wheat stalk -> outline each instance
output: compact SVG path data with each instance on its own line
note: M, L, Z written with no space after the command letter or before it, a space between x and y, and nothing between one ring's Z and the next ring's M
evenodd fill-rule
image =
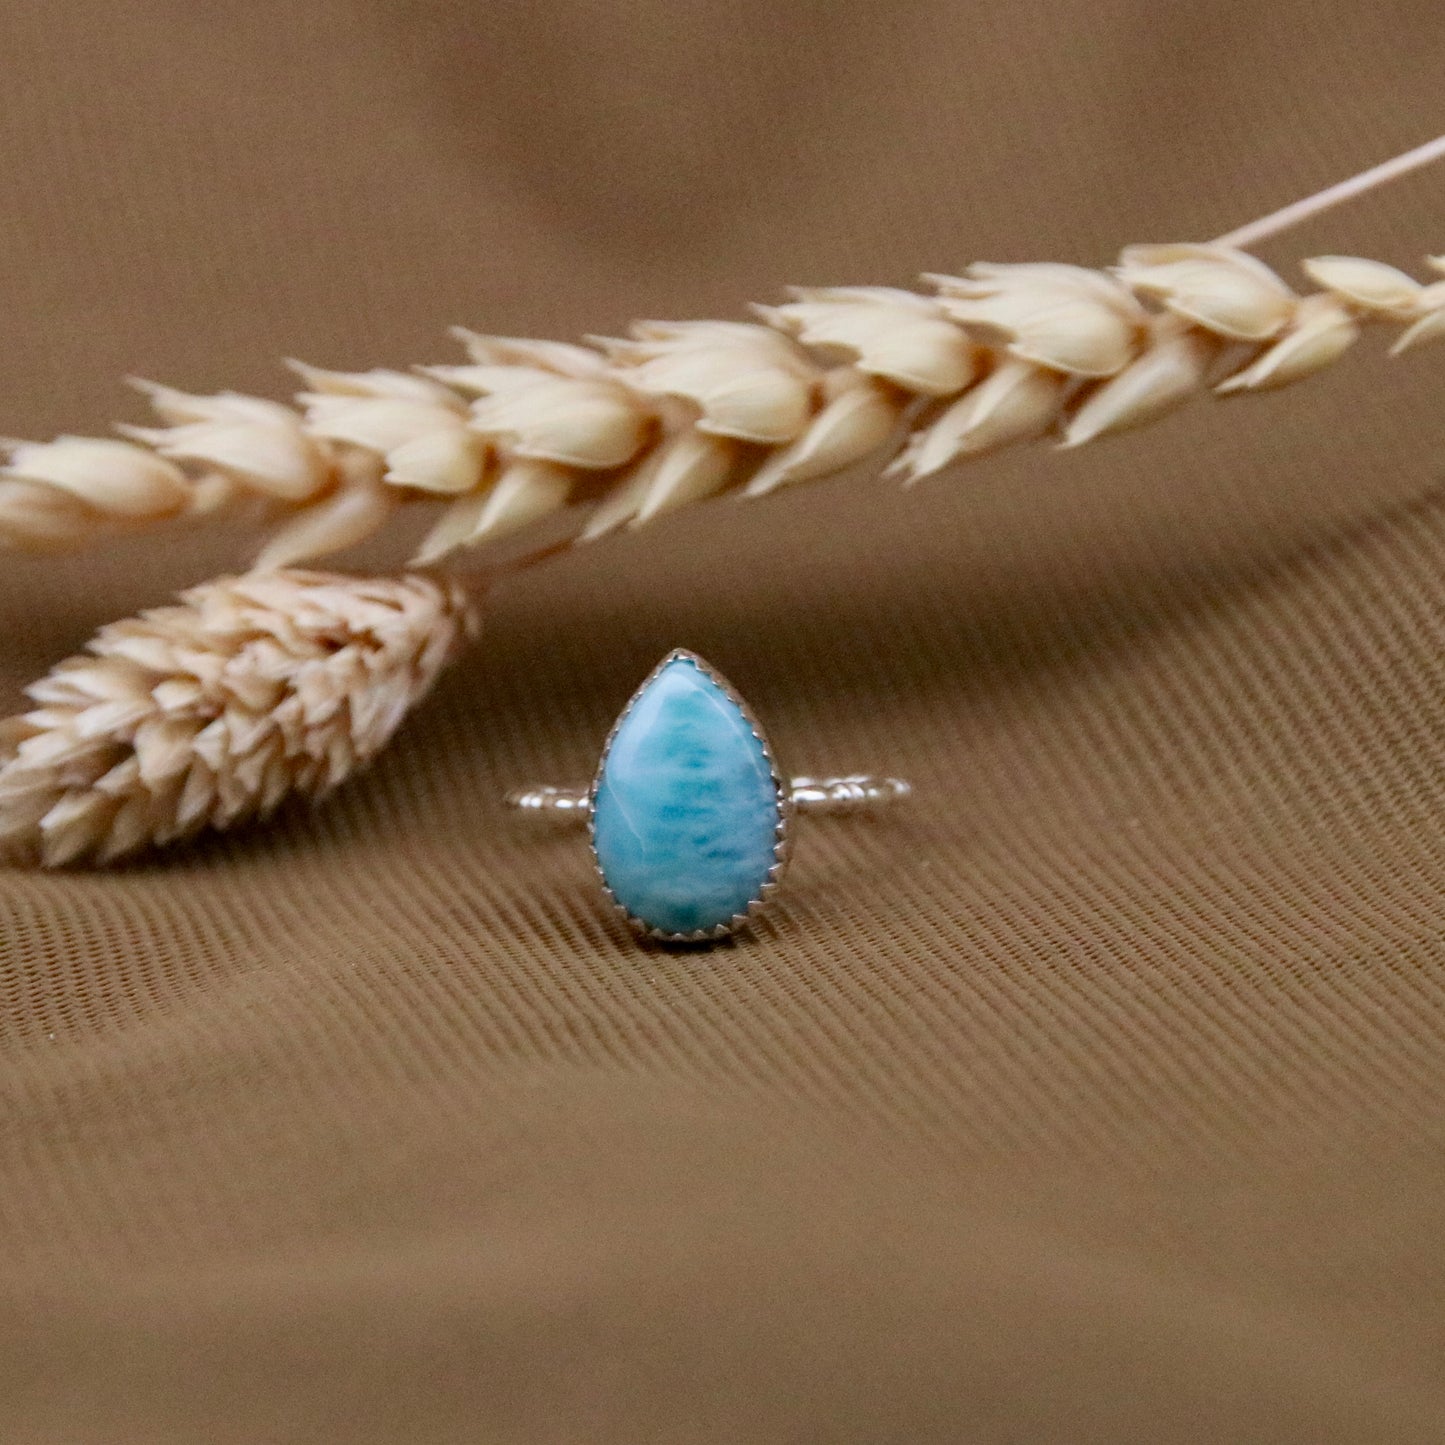
M35 708L0 725L0 856L50 866L110 862L140 849L267 815L288 795L322 796L380 750L471 628L473 615L460 585L419 576L367 579L285 570L213 581L184 593L179 602L102 628L83 653L64 661L26 691Z
M11 443L0 476L0 546L52 551L255 496L282 519L250 576L193 588L178 604L102 629L88 649L27 690L37 709L0 725L0 852L51 865L99 861L269 812L287 793L322 794L377 752L470 629L473 615L459 586L416 576L371 580L288 571L291 564L348 547L378 531L400 504L443 497L448 503L416 559L425 564L568 513L571 541L587 541L734 488L752 496L835 473L871 455L892 456L889 471L913 482L967 457L1055 431L1067 447L1149 421L1210 387L1220 395L1279 387L1330 365L1372 320L1400 326L1395 353L1445 332L1445 282L1426 284L1370 259L1325 256L1303 264L1319 291L1301 296L1239 248L1445 155L1444 136L1203 245L1129 247L1108 273L1055 264L974 265L962 277L930 276L933 295L873 287L797 290L785 306L757 307L757 323L640 323L629 338L578 346L461 334L470 365L342 374L294 364L308 384L296 408L233 393L202 397L143 382L163 426L121 428L128 440L65 437L49 444Z
M66 437L44 444L12 442L0 478L0 543L33 551L83 546L115 532L214 511L241 497L259 497L278 521L255 564L262 569L293 565L343 550L379 532L398 507L441 500L447 505L413 561L425 565L565 514L568 538L585 542L730 490L754 496L835 473L872 457L909 483L976 455L1052 433L1071 447L1153 420L1199 393L1237 394L1284 386L1333 364L1371 321L1398 327L1395 353L1445 333L1445 280L1424 284L1378 261L1325 255L1302 264L1317 290L1301 296L1255 257L1222 244L1129 246L1109 271L1059 264L971 265L962 276L929 276L930 295L883 287L800 289L783 305L757 307L755 322L638 323L626 339L595 339L589 347L461 333L468 364L345 374L293 363L307 384L294 406L230 393L202 397L143 382L161 425L120 427L127 439Z
M0 480L0 541L33 550L67 547L258 496L281 518L251 574L193 588L175 605L103 628L82 654L28 689L36 709L0 725L0 854L49 866L108 860L268 813L288 793L323 794L383 745L456 647L469 616L460 586L415 575L370 580L287 570L370 537L401 505L443 497L448 504L415 559L426 565L565 513L578 543L732 489L753 497L839 471L870 456L892 458L887 471L911 483L969 457L1052 432L1068 447L1147 422L1207 389L1225 395L1282 386L1332 364L1372 321L1399 327L1395 353L1445 333L1445 280L1426 285L1376 260L1326 256L1302 263L1319 290L1300 296L1253 256L1215 244L1128 247L1110 272L1054 264L974 265L961 277L931 276L932 296L885 288L802 289L752 322L641 323L629 338L585 347L463 334L469 365L341 374L296 364L307 383L297 408L231 393L202 397L144 383L163 426L125 429L127 440L66 437L47 444L12 443Z

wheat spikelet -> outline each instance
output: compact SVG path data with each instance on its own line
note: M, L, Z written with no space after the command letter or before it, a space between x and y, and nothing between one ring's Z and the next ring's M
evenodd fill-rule
M1445 333L1445 280L1427 284L1371 259L1326 256L1302 263L1318 290L1301 296L1253 256L1220 244L1129 246L1109 271L1048 263L970 266L962 276L929 276L932 295L875 287L797 290L785 305L757 308L755 322L638 323L629 337L580 346L459 333L470 356L466 365L343 374L293 363L307 385L294 407L231 393L200 397L143 382L162 425L121 428L128 440L65 437L48 444L12 443L0 479L0 545L40 550L86 545L112 532L217 509L237 497L261 498L278 522L256 565L283 567L338 551L379 531L398 505L440 500L447 505L415 559L425 564L566 513L574 540L587 541L732 489L754 496L828 475L873 456L910 482L974 455L1051 433L1072 447L1151 420L1207 389L1228 395L1285 385L1332 364L1371 321L1399 327L1396 353Z
M264 816L291 793L317 798L341 782L385 745L408 710L425 694L472 621L461 587L417 575L367 579L285 570L213 581L184 593L179 602L102 628L83 654L70 658L26 691L35 708L0 725L0 856L52 866L108 862L144 848Z

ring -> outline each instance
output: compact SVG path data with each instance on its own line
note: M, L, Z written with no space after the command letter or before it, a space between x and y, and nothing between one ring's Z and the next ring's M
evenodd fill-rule
M665 943L694 943L721 939L746 923L776 889L790 855L792 822L796 812L847 812L908 797L911 785L897 778L855 775L833 778L783 777L761 727L737 691L700 656L680 648L669 653L630 698L608 736L590 788L533 787L508 793L506 804L525 813L587 823L594 859L604 892L637 933Z

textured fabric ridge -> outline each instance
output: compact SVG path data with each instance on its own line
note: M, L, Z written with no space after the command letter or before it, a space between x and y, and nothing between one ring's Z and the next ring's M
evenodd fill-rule
M1304 389L1239 405L1209 403L1095 449L1006 453L903 493L869 476L686 514L505 582L489 597L486 634L371 770L317 809L109 872L0 873L0 1436L8 1442L749 1442L1370 1445L1439 1441L1445 1416L1445 521L1437 353L1389 361L1368 347ZM616 332L633 316L727 316L791 283L895 283L978 259L1108 262L1124 242L1206 237L1417 142L1439 127L1437 16L1424 4L1155 7L1048 0L1041 6L691 4L260 2L241 9L137 0L121 25L93 0L0 12L0 62L12 106L1 158L4 433L100 432L121 408L117 377L280 394L279 355L350 368L446 359L446 325L541 337ZM673 646L705 655L744 693L788 769L908 775L916 797L878 819L802 819L788 884L752 933L706 953L641 948L600 897L584 839L507 815L508 787L589 778L609 725L640 679ZM0 704L103 623L237 565L245 538L214 533L69 560L0 561ZM1410 267L1445 238L1445 191L1428 172L1267 248L1285 275L1298 255L1358 252Z

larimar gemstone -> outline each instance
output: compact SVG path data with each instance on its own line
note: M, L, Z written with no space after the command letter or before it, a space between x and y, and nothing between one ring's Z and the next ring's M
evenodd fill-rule
M780 802L768 756L743 711L699 661L685 653L669 657L627 707L603 759L593 805L592 825L594 853L609 890L631 917L665 934L689 934L726 924L759 897L777 858Z

